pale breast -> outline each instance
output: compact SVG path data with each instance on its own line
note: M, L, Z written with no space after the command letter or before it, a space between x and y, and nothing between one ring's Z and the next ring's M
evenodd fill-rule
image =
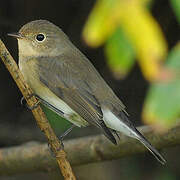
M46 86L39 80L39 77L37 69L36 59L34 59L32 58L27 61L22 59L19 62L19 67L25 79L25 80L32 89L34 93L38 95L41 98L64 113L64 117L71 122L78 126L87 126L88 123L84 120L73 110L63 101L58 97Z

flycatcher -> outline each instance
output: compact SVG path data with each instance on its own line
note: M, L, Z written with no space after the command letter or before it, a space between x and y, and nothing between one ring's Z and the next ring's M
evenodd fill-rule
M8 34L18 39L19 57L19 67L26 81L40 100L47 106L61 116L65 118L75 125L81 127L86 126L90 124L95 126L100 129L103 133L112 143L116 144L116 140L112 132L118 131L138 140L155 156L157 160L163 164L167 161L162 156L132 124L128 117L123 104L120 100L106 83L91 63L70 41L60 28L46 20L36 20L26 24L20 29L18 33Z

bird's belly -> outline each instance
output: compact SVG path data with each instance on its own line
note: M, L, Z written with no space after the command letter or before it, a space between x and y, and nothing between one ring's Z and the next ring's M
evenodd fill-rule
M57 96L46 87L45 86L42 88L36 88L39 90L34 90L35 93L41 98L59 110L64 113L63 117L68 120L72 123L79 127L83 126L87 126L88 124L84 119L79 116L76 112L63 101ZM57 114L60 115L62 114Z
M80 127L82 126L86 126L88 125L87 121L86 121L82 118L70 107L63 101L53 93L51 91L50 93L48 89L47 88L46 93L42 92L44 93L37 93L39 97L43 99L47 102L65 114L64 115L63 117L70 121L72 123Z
M89 124L82 118L72 109L64 102L57 96L46 86L40 81L37 73L36 72L36 65L34 61L29 62L28 65L29 66L22 64L22 60L21 63L19 65L21 72L22 72L26 82L32 88L33 92L39 96L39 97L47 102L51 105L59 110L64 113L64 115L63 117L68 120L72 123L80 127L81 126L86 126ZM62 114L57 114L60 115ZM51 110L53 110L52 108Z

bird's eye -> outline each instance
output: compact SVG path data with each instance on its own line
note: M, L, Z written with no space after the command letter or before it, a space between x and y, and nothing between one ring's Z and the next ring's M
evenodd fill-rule
M36 40L39 42L41 42L45 40L45 35L43 34L39 34L36 36Z

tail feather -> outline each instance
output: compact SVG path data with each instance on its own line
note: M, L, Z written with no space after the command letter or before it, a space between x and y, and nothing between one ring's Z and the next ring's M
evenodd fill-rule
M137 130L138 137L136 138L152 153L153 156L154 154L154 156L160 163L164 165L166 162L166 161L162 155L156 150L144 136Z
M166 162L166 161L162 156L148 141L133 125L129 120L125 112L121 111L120 112L115 109L114 110L112 113L111 111L106 109L101 109L103 110L104 120L105 123L107 127L116 131L123 133L128 136L131 137L135 138L141 142L154 156L161 164L165 164ZM106 136L109 138L110 138L110 136ZM104 134L107 135L107 133ZM112 138L109 140L111 140Z

